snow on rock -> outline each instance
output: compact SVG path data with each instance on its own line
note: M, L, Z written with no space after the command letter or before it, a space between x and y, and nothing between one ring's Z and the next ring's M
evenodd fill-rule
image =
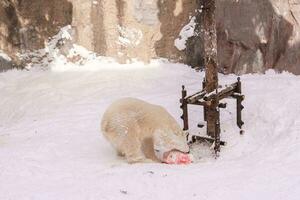
M122 45L123 46L127 46L134 47L139 45L143 37L143 35L142 31L135 28L121 27L123 26L118 25L118 30L120 34L120 36L118 38L118 43Z
M27 52L18 56L27 63L26 68L29 69L33 67L54 67L62 65L67 65L78 66L83 65L90 60L95 60L96 54L85 49L85 48L75 44L73 40L74 31L70 25L62 28L58 34L49 39L49 42L45 44L45 48L31 52Z
M1 58L7 61L11 61L12 59L5 53L0 49L0 58Z
M91 199L106 199L111 200L128 199L132 200L149 199L163 200L170 199L208 199L212 200L227 199L236 200L268 199L277 200L281 199L296 200L300 195L300 136L300 108L299 104L300 92L300 77L288 73L278 74L270 71L265 75L242 75L243 91L246 96L243 114L245 134L241 137L235 123L234 100L227 100L228 106L222 112L221 118L222 138L228 145L223 147L219 158L214 160L209 147L199 145L192 149L196 163L186 166L174 166L163 164L144 164L128 165L125 160L117 156L114 150L100 133L100 122L103 113L111 102L122 97L136 97L164 107L181 123L179 103L181 84L186 85L189 93L198 92L204 73L196 72L186 66L159 61L154 61L149 65L136 64L130 65L120 65L112 61L98 58L75 68L64 68L64 61L52 63L52 68L35 68L28 71L11 70L0 74L0 194L0 199L24 200L31 199L70 199L74 200ZM204 134L204 130L197 129L196 124L202 121L203 112L197 107L189 107L191 131ZM220 82L225 85L236 81L236 75L225 76L220 74ZM92 71L83 69L92 69L97 62L98 69Z
M193 36L194 36L194 32L196 25L196 21L195 23L196 17L192 17L190 20L190 22L182 28L181 32L180 30L179 38L177 38L174 42L174 44L177 49L181 51L185 49L186 49L186 43L189 38Z
M62 28L60 32L48 40L50 41L46 44L44 49L36 50L38 51L27 52L18 56L27 63L26 67L27 69L36 68L41 68L47 69L49 68L53 71L90 71L101 70L104 68L125 68L140 67L145 65L141 62L139 62L134 59L130 59L134 62L133 64L129 63L125 65L121 65L115 62L115 58L100 56L93 52L88 50L80 45L75 44L73 39L74 31L71 26L67 26ZM119 27L120 35L118 43L121 43L122 45L135 47L139 44L143 36L140 30L123 27ZM149 66L156 66L155 61L151 61L152 64Z

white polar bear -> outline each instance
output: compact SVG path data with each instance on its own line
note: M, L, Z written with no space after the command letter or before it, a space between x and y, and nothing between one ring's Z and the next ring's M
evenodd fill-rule
M116 101L107 109L103 116L101 124L101 129L103 134L116 149L119 155L125 156L129 163L144 162L162 162L166 159L167 153L176 150L185 153L189 153L189 147L186 141L186 136L174 118L161 106L150 104L142 100L131 98L125 98Z

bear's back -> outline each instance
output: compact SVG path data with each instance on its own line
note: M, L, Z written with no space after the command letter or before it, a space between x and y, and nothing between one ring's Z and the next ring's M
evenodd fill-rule
M136 126L142 127L144 129L154 129L158 127L161 128L165 126L172 127L173 125L175 129L179 128L175 120L163 107L145 102L145 101L133 98L124 98L116 101L112 103L104 114L101 127L103 131L110 131L107 129L121 129L117 131L123 131L124 128L128 129L129 127ZM148 131L151 132L151 130Z

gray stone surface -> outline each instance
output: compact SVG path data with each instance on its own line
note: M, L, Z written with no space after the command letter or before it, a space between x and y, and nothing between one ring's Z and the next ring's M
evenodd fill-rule
M298 23L300 15L299 11L300 1L298 0L289 1L275 0L219 0L217 8L218 22L218 45L220 70L226 73L235 73L239 74L255 72L263 72L268 69L274 69L279 71L286 70L300 75L300 51L298 50L300 39L300 28Z

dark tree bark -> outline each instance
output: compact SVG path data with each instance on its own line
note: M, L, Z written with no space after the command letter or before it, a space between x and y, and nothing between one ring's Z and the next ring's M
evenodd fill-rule
M204 40L205 67L206 71L205 78L205 89L207 93L212 92L217 89L218 85L218 73L217 68L218 70L217 53L217 45L216 22L215 13L216 7L215 0L201 0L202 4L201 6L202 12L201 22L203 29L201 30ZM207 134L212 137L217 137L218 128L217 125L219 122L219 111L217 107L219 103L217 98L212 101L211 106L206 107L205 112L207 123Z

